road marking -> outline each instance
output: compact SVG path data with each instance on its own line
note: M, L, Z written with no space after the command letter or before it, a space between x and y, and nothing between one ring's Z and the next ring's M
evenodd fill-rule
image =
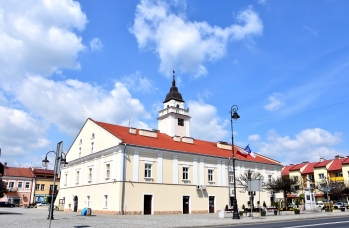
M284 227L282 228L293 228L308 227L314 226L327 225L336 224L345 223L349 223L349 221L339 221L341 222L337 222L321 223L317 224L303 225L298 226Z

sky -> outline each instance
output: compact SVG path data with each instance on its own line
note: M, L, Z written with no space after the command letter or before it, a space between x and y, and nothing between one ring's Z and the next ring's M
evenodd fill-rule
M58 142L63 141L63 150L67 152L87 118L115 124L157 130L157 116L171 85L173 69L175 73L176 83L191 117L190 133L193 138L215 142L224 141L231 143L232 134L230 113L232 105L237 105L240 119L233 121L234 144L243 147L249 145L252 151L279 161L284 165L309 161L318 161L320 157L331 160L336 155L349 156L349 40L349 2L344 0L287 0L213 1L191 0L156 1L148 0L109 1L37 0L0 0L0 143L1 153L0 162L7 162L9 166L25 167L40 166L47 152L55 148ZM54 160L51 153L48 160Z

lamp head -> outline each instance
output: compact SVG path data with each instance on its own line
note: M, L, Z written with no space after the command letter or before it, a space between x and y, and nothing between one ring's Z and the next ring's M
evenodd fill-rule
M235 120L239 119L240 117L236 111L234 111L232 116L231 117Z
M49 162L48 158L47 160L47 155L43 161L42 159L42 165L43 167L47 167Z

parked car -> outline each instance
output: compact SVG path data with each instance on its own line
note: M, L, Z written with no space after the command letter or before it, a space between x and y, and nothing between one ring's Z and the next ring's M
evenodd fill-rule
M336 206L339 208L340 207L344 207L345 206L343 202L337 202L333 205Z
M35 207L41 207L46 206L50 206L50 204L46 203L37 203Z
M323 204L323 202L317 202L316 205L317 207L322 208L326 205Z
M9 208L15 207L15 204L14 204L7 202L0 202L0 207L11 207Z

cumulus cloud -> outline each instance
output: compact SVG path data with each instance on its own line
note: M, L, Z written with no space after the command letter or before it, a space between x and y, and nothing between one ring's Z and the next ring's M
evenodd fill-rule
M274 111L279 109L286 104L284 102L282 99L282 94L278 93L274 93L274 94L268 97L268 99L269 103L263 107L267 110L272 111Z
M138 99L134 99L124 85L117 81L111 91L107 91L100 87L91 85L77 80L68 80L56 82L39 76L28 76L17 92L17 99L36 115L39 115L51 123L55 123L61 130L71 135L75 135L81 127L84 121L89 117L94 119L117 124L127 125L129 119L136 120L140 118L149 118L150 115L145 111L143 106ZM147 127L143 122L137 120L137 123L133 122L135 126ZM36 88L34 91L32 88Z
M229 122L226 120L222 120L217 114L217 110L214 106L207 104L202 101L188 101L188 106L190 110L190 114L192 117L190 121L190 126L191 136L195 138L202 139L210 141L219 141L224 140L228 136L229 132L225 128Z
M142 0L137 6L133 27L130 28L130 32L136 37L139 48L153 50L157 53L160 59L160 64L159 71L166 75L170 75L173 68L183 72L193 74L195 78L209 74L205 65L208 62L212 62L221 58L226 54L227 48L227 44L231 41L249 39L254 36L262 34L263 26L262 22L257 13L250 7L239 12L236 17L237 23L225 28L217 26L212 26L205 22L188 21L184 14L175 14L172 9L174 6L162 1ZM184 4L175 4L178 6Z
M91 40L89 44L90 44L90 47L92 51L97 51L102 50L103 46L103 45L100 39L99 38L95 38Z
M151 93L156 92L154 91L159 90L153 86L153 82L143 75L138 71L133 74L124 76L119 80L125 85L125 86L127 89L134 92Z
M76 35L72 30L83 30L87 22L86 15L81 11L79 3L71 0L64 0L60 1L56 0L49 1L37 0L31 0L25 1L16 0L12 1L0 1L0 71L2 72L0 76L0 83L4 87L12 82L16 82L24 76L24 72L28 72L40 74L44 76L49 76L59 68L77 69L81 66L76 60L78 53L86 48L81 44L81 38Z
M259 142L255 143L260 149L260 153L278 160L283 161L284 164L295 163L306 161L316 161L320 157L324 157L329 159L340 153L331 147L341 142L341 133L335 132L336 133L331 133L323 129L317 128L307 129L303 130L292 138L289 136L281 136L274 130L269 131L267 136L267 140L263 142Z
M267 1L268 0L258 0L258 4L265 5Z
M251 141L259 141L261 138L259 134L254 134L249 136L248 135L248 140Z

